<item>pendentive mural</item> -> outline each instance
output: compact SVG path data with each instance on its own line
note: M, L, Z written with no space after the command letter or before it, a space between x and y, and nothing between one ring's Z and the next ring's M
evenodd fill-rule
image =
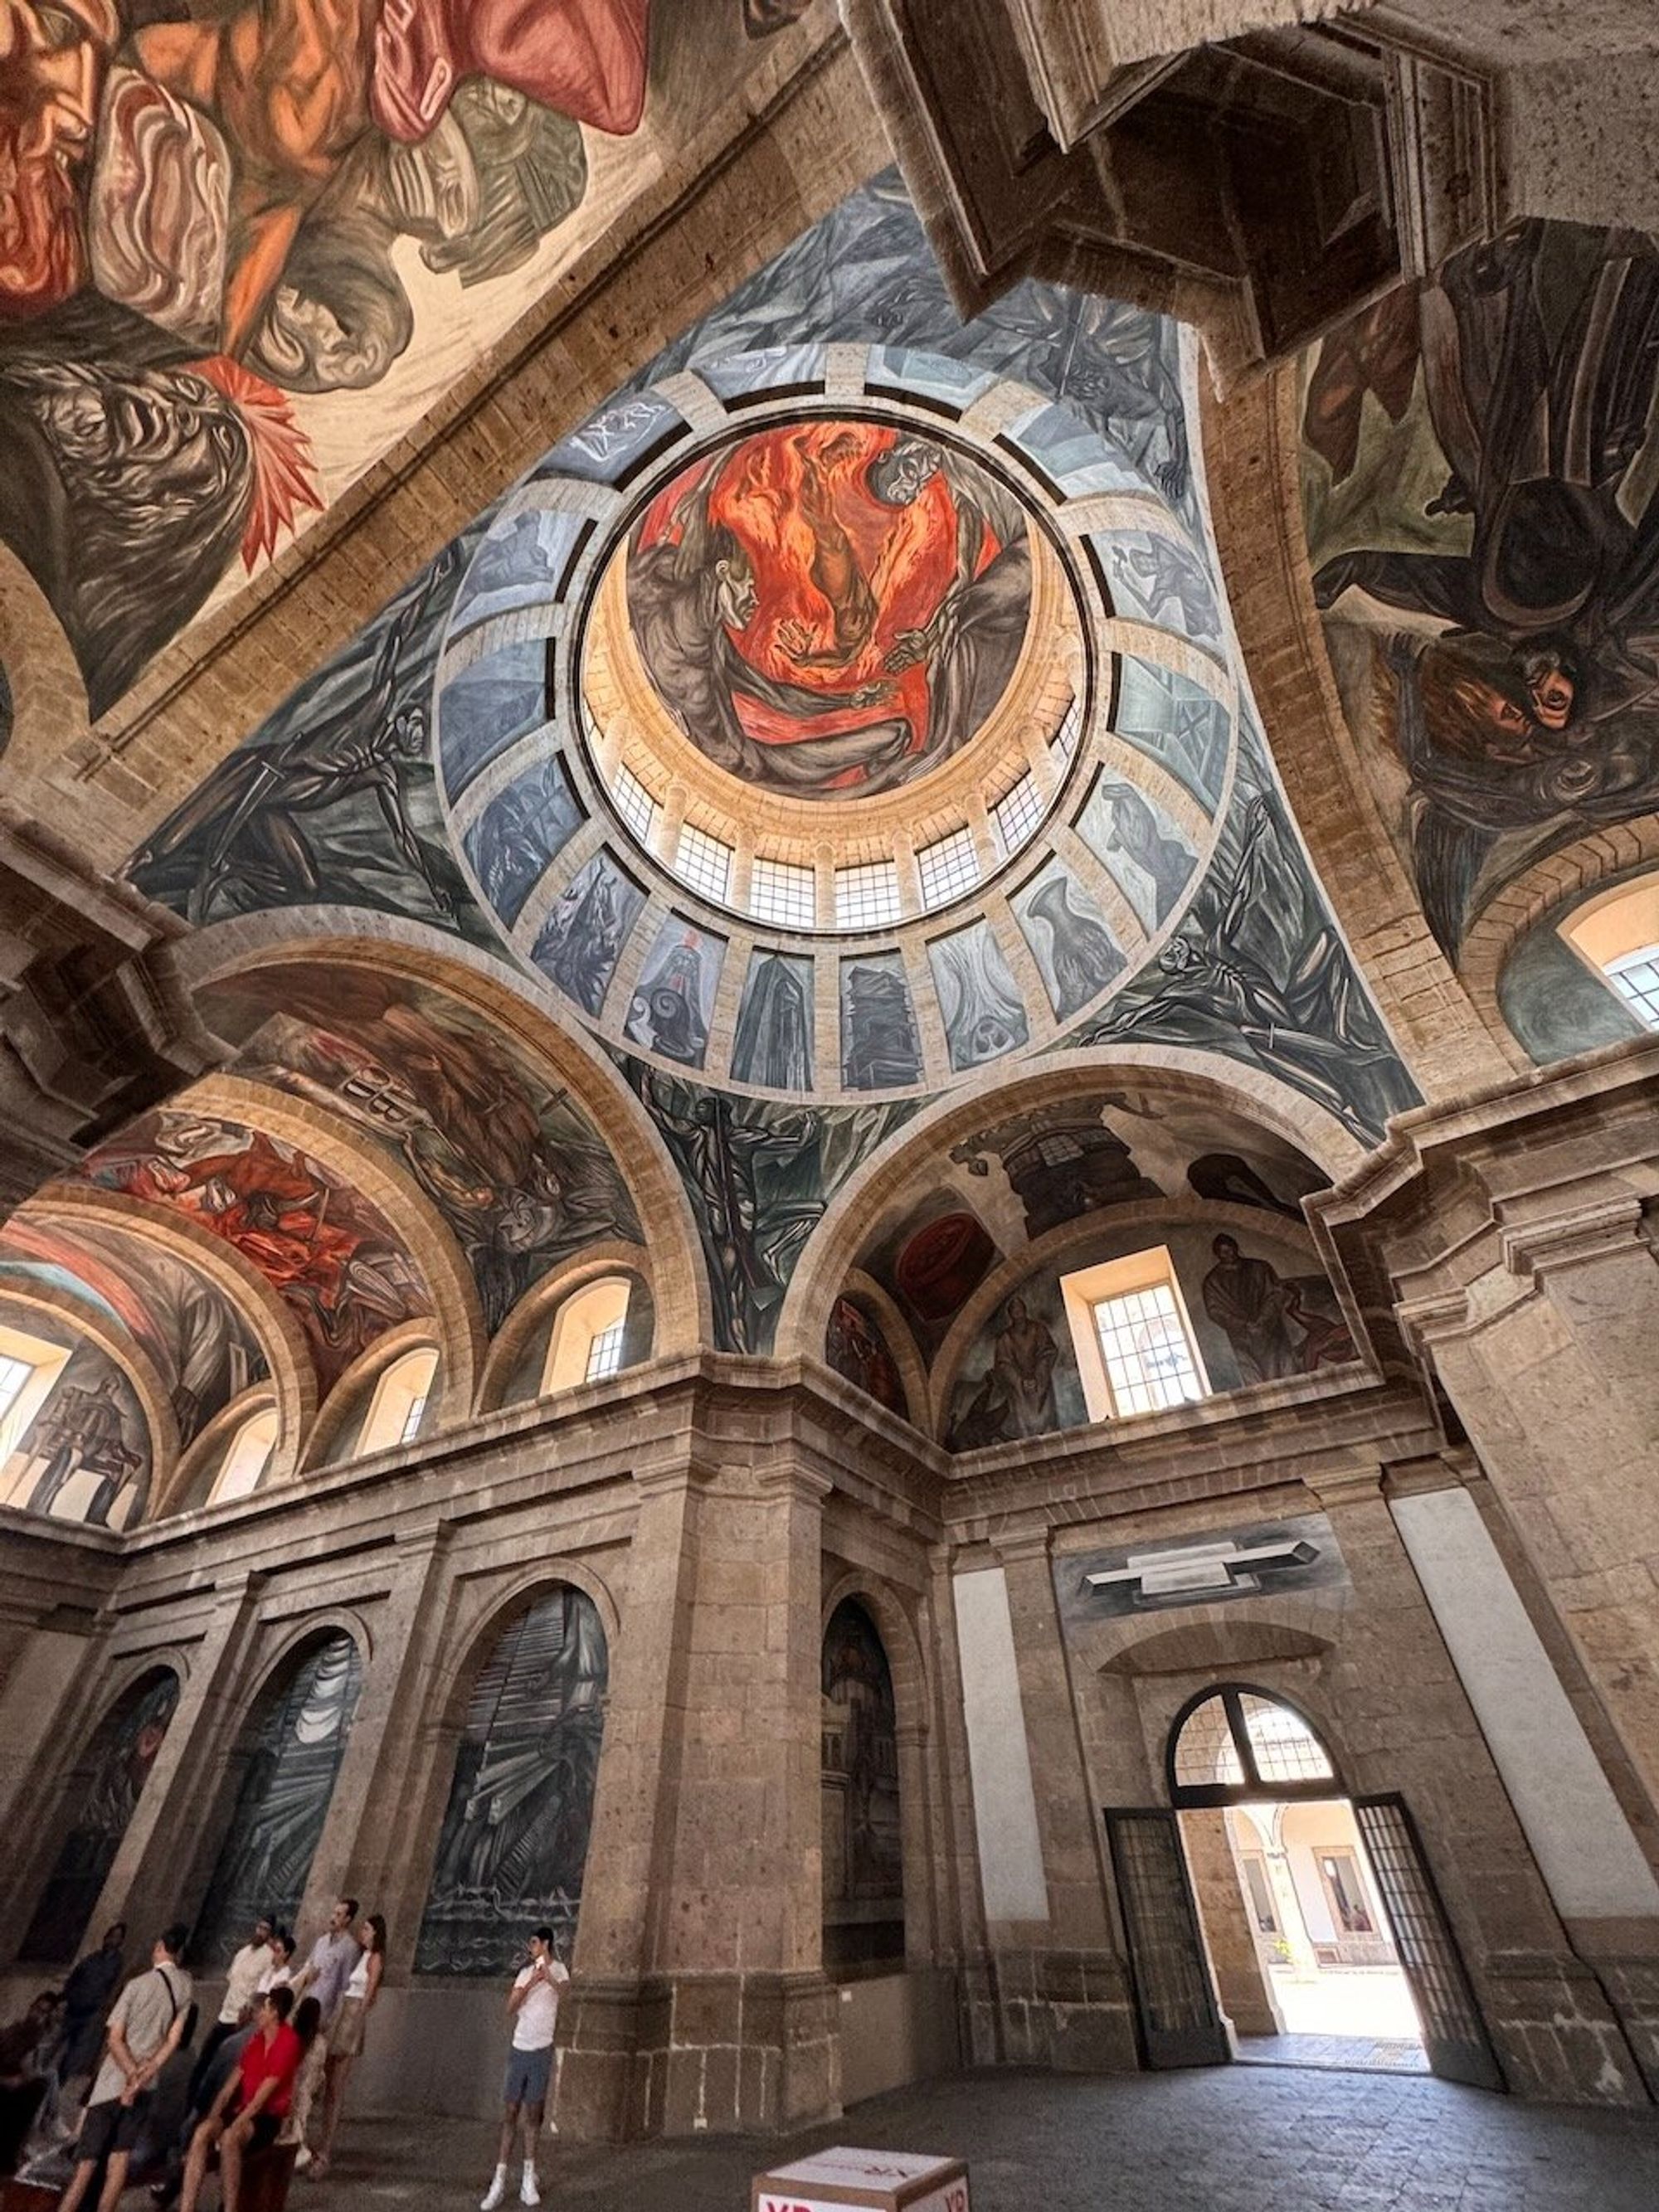
M1435 937L1454 958L1474 916L1529 862L1589 831L1651 811L1659 802L1659 507L1652 425L1659 376L1659 246L1640 234L1533 221L1455 257L1432 284L1398 290L1326 338L1309 365L1303 421L1304 501L1314 585L1346 715L1385 818L1412 872Z
M592 1599L572 1587L559 1584L504 1630L479 1675L467 1708L415 1956L417 1973L490 1977L512 1971L529 1929L543 1923L554 1928L556 1953L568 1962L575 1937L601 1743L609 1661L603 1626Z
M240 1787L193 1935L194 1956L204 1970L224 1966L261 1915L289 1928L295 1925L355 1713L363 1674L358 1650L351 1637L337 1631L314 1644L292 1668L283 1686L270 1686L239 1747Z
M738 0L574 0L555 7L506 0L236 0L210 9L21 0L9 9L0 116L0 534L30 567L70 639L96 715L117 701L152 655L215 598L228 594L422 421L444 394L635 202L755 63L755 40L799 11Z

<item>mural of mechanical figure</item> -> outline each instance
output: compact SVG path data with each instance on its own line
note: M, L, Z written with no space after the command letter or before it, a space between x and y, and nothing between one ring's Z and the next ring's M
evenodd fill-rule
M1189 846L1164 834L1147 801L1130 784L1103 780L1097 794L1110 808L1110 820L1103 854L1109 866L1111 853L1121 852L1151 879L1153 888L1155 924L1161 927L1176 905L1193 872L1196 859Z
M47 1462L28 1499L28 1510L46 1515L77 1474L84 1469L98 1478L98 1487L84 1516L88 1522L103 1526L125 1482L143 1465L143 1455L128 1443L118 1376L109 1372L88 1389L60 1379L46 1409L37 1420L32 1444L50 1449Z
M544 1918L554 1926L558 1949L568 1954L574 1933L593 1808L608 1674L606 1642L597 1607L586 1594L561 1584L505 1632L478 1677L465 1722L416 1950L417 1972L471 1974L505 1968L522 1942L525 1925Z
M185 911L192 922L211 920L228 885L239 881L272 898L299 890L309 899L323 899L331 885L330 869L301 826L301 817L319 815L358 793L372 795L394 844L446 917L453 915L453 895L406 818L400 785L404 769L424 755L426 714L421 706L398 707L400 652L432 598L459 567L458 549L453 545L430 566L421 589L387 626L364 695L267 748L243 747L226 757L152 842L135 854L128 867L135 876L155 873L191 851L191 878Z
M1082 1045L1140 1037L1215 1049L1249 1059L1272 1076L1291 1082L1328 1109L1361 1143L1374 1143L1388 1115L1412 1103L1395 1057L1360 989L1334 930L1303 889L1303 873L1272 798L1259 794L1249 800L1233 866L1212 872L1198 896L1188 921L1158 956L1161 979L1151 996L1116 1004L1077 1037Z
M914 737L908 718L890 719L836 734L770 745L749 736L738 710L738 697L744 695L787 714L818 714L830 702L825 693L769 676L753 666L733 641L754 620L759 602L752 565L733 532L709 519L709 482L703 479L684 492L672 514L679 534L645 545L637 531L628 562L628 606L641 655L659 695L685 733L715 764L743 780L783 790L812 791L852 769L862 771L860 792L872 792L903 780ZM884 686L873 683L839 697L843 706L873 707L885 696Z

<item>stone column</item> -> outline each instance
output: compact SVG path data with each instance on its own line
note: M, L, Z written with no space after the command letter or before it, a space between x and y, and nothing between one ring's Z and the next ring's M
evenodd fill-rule
M1504 1204L1483 1270L1456 1281L1444 1262L1404 1282L1401 1320L1440 1380L1532 1565L1573 1642L1656 1810L1659 1810L1659 1278L1655 1252L1644 1237L1642 1200L1623 1187L1555 1211Z
M392 1584L384 1601L368 1616L372 1648L298 1917L307 1935L322 1930L336 1897L355 1894L363 1911L384 1912L390 1930L389 1980L406 1984L424 1898L426 1869L411 1875L408 1854L416 1838L415 1825L398 1814L410 1776L414 1737L426 1696L427 1674L416 1659L416 1647L442 1630L441 1608L428 1605L451 1535L448 1523L438 1522L398 1533Z
M1240 2036L1274 2036L1285 2030L1265 1972L1243 1894L1241 1875L1224 1808L1185 1811L1179 1816L1206 1945L1221 2008L1234 2034Z
M823 1477L787 1454L769 1467L708 1467L651 1476L642 1492L578 1945L577 1975L560 2109L586 2130L677 2133L775 2128L835 2110L839 2094L831 1993L822 1976L818 1606Z
M1006 1577L1022 1711L1033 1771L1041 1780L1035 1803L1049 1907L1046 1923L1028 1929L1019 1949L998 1949L996 1963L1008 2057L1066 2070L1134 2069L1139 2061L1125 1966L1116 1950L1109 1903L1100 1811L1093 1802L1080 1741L1049 1556L1050 1531L1044 1526L1010 1533L993 1543Z
M226 1771L240 1718L233 1700L259 1625L259 1609L267 1577L257 1570L216 1586L212 1609L175 1711L93 1915L94 1926L123 1917L141 1946L173 1918L193 1919L217 1844L215 1817L222 1804Z
M1356 1455L1307 1478L1334 1528L1354 1592L1341 1647L1340 1670L1327 1693L1339 1698L1343 1741L1331 1744L1348 1791L1402 1794L1413 1815L1507 2081L1517 2094L1544 2100L1643 2105L1649 2100L1632 2050L1596 1976L1574 1952L1385 1501L1382 1466Z

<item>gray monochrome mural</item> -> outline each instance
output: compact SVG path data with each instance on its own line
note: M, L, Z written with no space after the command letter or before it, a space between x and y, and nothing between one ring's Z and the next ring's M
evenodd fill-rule
M1063 1555L1054 1560L1054 1580L1064 1630L1072 1638L1102 1622L1194 1605L1207 1606L1267 1595L1278 1598L1314 1592L1339 1593L1350 1578L1328 1517L1316 1514L1241 1526L1192 1537Z
M231 1817L196 1925L193 1947L196 1961L204 1971L225 1966L260 1915L291 1927L297 1917L361 1691L362 1665L353 1638L337 1631L311 1646L278 1685L269 1686L236 1755L240 1778Z
M468 1705L416 1952L416 1972L434 1975L499 1976L521 1958L526 1935L538 1924L552 1926L558 1954L568 1961L574 1942L600 1751L608 1662L604 1630L592 1601L583 1592L561 1583L519 1616L499 1637L479 1676Z

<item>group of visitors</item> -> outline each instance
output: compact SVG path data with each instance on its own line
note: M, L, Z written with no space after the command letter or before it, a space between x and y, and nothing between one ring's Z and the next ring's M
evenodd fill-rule
M280 2142L296 2146L295 2169L327 2173L353 2069L381 1986L387 1938L384 1919L341 1898L300 1966L293 1933L262 1916L229 1963L222 2003L190 2074L183 2117L150 2197L161 2212L195 2212L216 2160L225 2212L237 2212L246 2160ZM116 2212L136 2149L154 2142L157 2082L172 2059L191 2043L198 2015L192 1980L183 1962L189 1930L174 1923L155 1942L149 1966L129 1979L104 2018L121 1970L126 1929L118 1923L72 1972L63 1990L42 1990L21 2021L0 2032L0 2130L14 2118L20 2142L42 2095L94 2068L72 2149L73 2170L58 2212L78 2212L103 2166L96 2212ZM511 2033L497 2163L480 2212L496 2212L506 2200L515 2141L521 2139L520 2204L540 2204L536 2154L550 2087L560 1992L570 1979L547 1926L533 1931L506 2001ZM324 2102L319 2142L314 2153L306 2139L319 2090Z
M191 1978L183 1962L188 1929L174 1924L155 1941L149 1966L131 1978L111 2006L126 1931L118 1925L73 1971L63 1992L42 1991L23 2021L0 2033L0 2128L27 2094L29 2108L17 2130L20 2139L52 2087L91 2073L78 2123L62 2136L74 2165L59 2212L79 2212L102 2167L97 2212L113 2212L126 2186L135 2152L161 2173L150 2191L156 2206L195 2212L210 2168L216 2161L226 2212L236 2212L246 2160L279 2142L296 2146L295 2166L326 2173L352 2069L363 2047L365 2024L379 1995L386 1952L386 1923L377 1913L361 1917L356 1899L341 1899L301 1966L292 1933L263 1916L230 1961L219 2011L190 2072L180 2123L158 2111L156 2084L176 2055L191 2044L198 2013ZM313 2106L321 2096L320 2141L314 2153L306 2140ZM182 2081L183 2060L168 2078Z

